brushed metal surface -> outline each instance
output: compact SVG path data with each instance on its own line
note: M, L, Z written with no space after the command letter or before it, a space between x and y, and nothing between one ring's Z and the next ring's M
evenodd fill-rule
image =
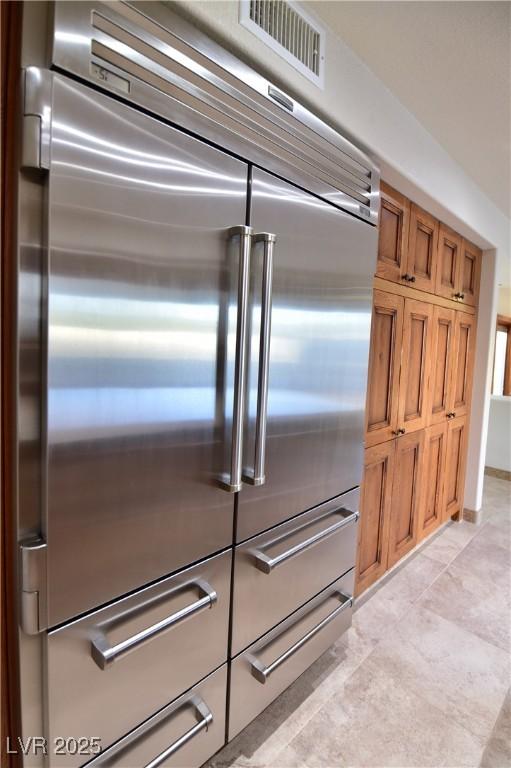
M372 277L375 265L377 230L257 168L253 172L251 223L254 231L267 230L277 235L274 250L271 333L266 445L266 484L259 487L246 486L239 498L236 538L238 542L340 494L360 484L362 472L364 416L372 294ZM255 293L252 303L247 432L245 442L245 464L251 466L255 438L261 304L259 294ZM263 247L261 243L252 246L253 285L261 285Z
M352 608L347 606L314 635L311 631L339 608L339 592L348 597L353 595L354 571L352 570L312 600L233 660L231 668L231 681L229 711L229 741L233 738L255 717L264 709L331 645L351 626ZM254 675L253 668L254 663L261 668L269 668L310 633L310 639L278 665L264 683Z
M228 551L132 595L48 634L47 639L47 689L49 737L92 735L100 737L104 749L226 661L227 651L230 586L231 552ZM95 661L94 649L98 639L106 639L112 647L128 640L191 605L200 597L202 584L216 593L216 600L210 608L201 611L155 635L102 669ZM80 765L80 758L68 756L61 759L54 758L54 765Z
M56 3L52 41L52 61L54 65L126 98L264 167L271 167L274 171L371 223L376 224L378 219L379 171L370 157L295 100L292 114L268 95L269 81L231 54L169 8L168 4L152 2L108 3L100 2L61 2Z
M336 530L330 535L303 549L297 549L313 537L349 516L349 511L358 511L359 493L358 489L334 499L238 546L235 551L235 573L233 597L232 656L236 655L292 612L354 566L355 562L358 524L354 521ZM275 558L296 547L298 552L284 561L267 574L258 569L257 557L260 553Z
M157 768L198 768L223 745L225 737L225 720L227 665L224 665L188 692L156 714L88 764L90 768Z
M85 87L55 75L49 189L49 239L46 433L47 437L47 513L49 626L59 623L226 547L232 540L233 499L220 488L217 480L229 467L231 443L238 253L227 230L245 220L247 166L235 159Z

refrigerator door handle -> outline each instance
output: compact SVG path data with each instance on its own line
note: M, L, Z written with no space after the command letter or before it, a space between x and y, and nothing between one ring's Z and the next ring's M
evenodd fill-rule
M239 261L235 361L233 411L232 420L232 441L229 473L220 477L220 486L225 490L232 493L242 490L243 423L245 411L246 389L247 357L246 351L247 343L250 274L250 258L253 228L242 225L229 228L228 235L230 240L239 236Z
M254 244L262 242L264 247L262 285L260 338L259 351L259 363L255 431L255 450L253 470L245 469L243 479L247 484L258 486L265 484L265 455L267 420L267 410L269 375L272 301L273 275L273 255L276 238L275 234L263 232L255 234L253 238Z
M186 586L198 586L200 598L163 619L112 646L109 642L103 630L99 629L96 635L91 641L91 654L92 658L100 669L106 669L113 663L150 640L157 635L173 627L206 608L212 608L217 601L217 592L202 579Z

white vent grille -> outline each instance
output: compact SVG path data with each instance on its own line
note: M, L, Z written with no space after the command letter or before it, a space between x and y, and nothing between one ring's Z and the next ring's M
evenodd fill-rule
M304 75L323 88L325 30L300 7L290 0L240 0L240 23L249 29Z

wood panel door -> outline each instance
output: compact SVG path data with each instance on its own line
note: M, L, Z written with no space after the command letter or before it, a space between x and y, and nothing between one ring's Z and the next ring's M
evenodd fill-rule
M410 203L408 199L382 181L380 192L380 209L378 255L376 269L376 276L396 282L400 282L406 270L409 228Z
M424 442L424 429L420 431L400 437L396 440L393 474L392 493L392 505L390 519L388 567L392 566L412 549L417 544L419 510Z
M434 217L416 205L412 203L410 215L408 254L406 272L408 276L408 280L413 287L433 293L435 293L437 264L439 223Z
M428 413L427 424L445 423L450 406L450 390L453 372L454 354L455 320L455 311L435 305L433 309L432 327L431 360L429 367L428 404L427 409Z
M389 532L394 461L395 441L391 441L366 449L365 454L364 473L361 490L359 532L356 573L356 594L358 595L383 575L387 569Z
M418 532L418 541L429 535L444 521L444 486L446 463L447 422L445 422L428 427L425 431L421 492Z
M444 508L443 519L445 520L461 512L463 506L467 437L467 417L460 417L447 423L446 459L444 501Z
M461 246L461 256L458 263L457 290L459 294L459 300L464 303L471 306L477 306L478 302L481 270L482 254L481 250L463 238Z
M392 438L397 429L399 381L403 324L404 298L383 291L375 290L373 294L373 302L366 409L366 446L370 446L383 442Z
M452 299L456 298L455 294L459 293L458 285L460 272L460 262L462 254L462 239L455 232L441 223L439 229L438 255L435 293L448 299Z
M413 431L424 428L427 422L428 390L428 377L431 354L432 329L433 325L433 305L412 299L406 299L404 304L403 323L403 333L401 367L398 403L398 423L397 430Z
M470 406L472 387L473 372L475 348L476 320L475 316L461 311L455 311L454 352L450 388L449 407L448 413L452 419L467 414Z

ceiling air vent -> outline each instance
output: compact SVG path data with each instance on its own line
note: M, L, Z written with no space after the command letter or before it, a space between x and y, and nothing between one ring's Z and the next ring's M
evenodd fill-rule
M247 28L285 59L302 74L322 88L324 76L324 62L325 30L297 4L289 0L240 0L240 23Z

